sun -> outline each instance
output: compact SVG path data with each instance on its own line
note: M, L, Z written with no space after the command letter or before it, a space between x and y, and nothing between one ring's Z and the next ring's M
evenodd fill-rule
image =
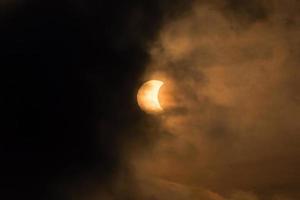
M165 82L163 82L159 80L151 80L146 82L140 87L140 88L137 95L137 102L141 109L148 113L159 113L163 111L163 109L161 106L158 98L160 89L164 83Z

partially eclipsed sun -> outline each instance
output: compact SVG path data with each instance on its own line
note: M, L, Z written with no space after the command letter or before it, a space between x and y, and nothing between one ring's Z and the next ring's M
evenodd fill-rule
M140 88L137 95L137 100L140 107L140 108L146 112L151 113L158 113L163 111L163 109L160 104L158 96L159 95L159 91L161 87L164 83L162 81L156 80L150 80L143 84Z

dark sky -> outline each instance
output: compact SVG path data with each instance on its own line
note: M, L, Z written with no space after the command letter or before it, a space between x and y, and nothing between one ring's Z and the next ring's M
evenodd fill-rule
M299 41L296 36L299 31L299 4L292 0L285 4L278 0L267 1L217 0L210 1L154 0L145 1L57 0L48 1L28 0L5 0L0 3L0 23L1 109L2 119L0 146L0 199L79 200L103 199L108 200L163 200L174 199L177 193L180 200L186 199L185 192L190 185L200 185L203 190L188 199L211 200L297 200L300 181L295 170L299 164L299 141L297 120L299 122L299 81L297 77L299 61ZM180 82L177 89L180 106L184 107L184 111L167 113L162 120L140 111L135 100L137 91L145 78L158 71L167 74L170 79ZM160 178L165 178L173 184L141 181L145 177L152 177L151 166ZM269 178L283 171L282 182ZM136 171L131 163L137 160L146 160L145 165L140 162ZM274 169L271 164L283 158L286 164L279 165ZM182 141L197 141L186 150ZM274 151L263 149L268 145L281 150ZM199 144L194 132L200 133L202 139ZM283 141L283 145L291 147L286 150L276 141ZM152 147L157 155L147 155ZM155 159L165 161L172 165L163 165ZM258 177L265 173L267 182ZM199 88L202 92L200 98L196 97ZM171 156L164 156L169 151L175 151ZM204 156L203 160L194 159L199 155ZM245 93L256 95L250 99ZM173 135L187 133L185 137ZM281 137L280 133L286 133L288 137ZM145 194L139 191L139 187L145 190ZM238 191L230 197L231 191ZM257 159L252 155L261 154ZM274 30L275 34L270 34L269 30ZM155 193L166 195L158 197ZM174 183L183 185L174 187Z
M172 9L176 6L173 1L66 1L8 1L1 3L1 79L4 83L1 96L2 108L2 114L4 118L1 134L1 149L0 153L1 161L1 199L59 199L59 195L51 197L51 185L59 183L65 180L77 179L83 173L97 169L98 182L105 182L117 169L122 156L118 146L122 144L122 139L127 137L122 130L139 120L143 115L136 105L135 96L136 89L140 83L139 77L143 71L148 57L146 50L147 42L154 38L158 29L166 17L165 12L172 13Z

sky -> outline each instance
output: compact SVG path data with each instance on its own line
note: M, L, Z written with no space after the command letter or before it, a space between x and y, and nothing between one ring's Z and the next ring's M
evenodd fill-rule
M299 65L300 3L296 0L211 0L99 1L94 0L52 1L5 0L0 3L1 72L2 88L1 103L4 120L1 129L0 152L1 161L0 199L79 200L287 200L296 200L300 198L300 126ZM159 96L164 112L157 114L146 113L138 107L136 96L139 88L146 80L156 79L164 81Z

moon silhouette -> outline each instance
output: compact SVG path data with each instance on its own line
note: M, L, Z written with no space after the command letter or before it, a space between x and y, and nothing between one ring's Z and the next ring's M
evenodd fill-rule
M160 104L158 96L159 95L159 91L161 87L164 83L162 81L156 80L151 80L146 82L140 87L139 91L138 89L137 100L138 104L142 110L148 113L158 113L163 111L163 109Z

